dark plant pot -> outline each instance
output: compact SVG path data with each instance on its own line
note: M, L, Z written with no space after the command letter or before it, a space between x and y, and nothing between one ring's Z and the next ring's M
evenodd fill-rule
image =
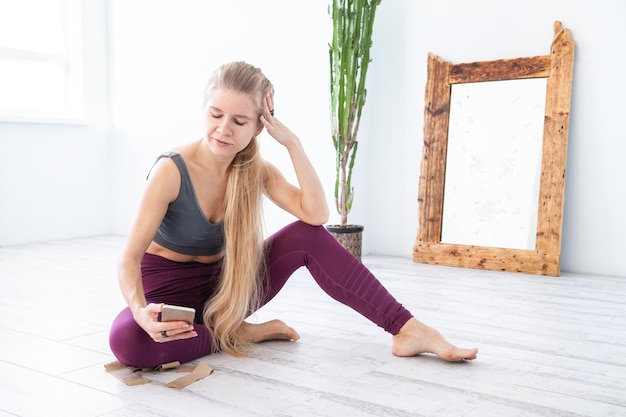
M358 259L361 260L362 244L362 233L365 227L361 225L327 225L326 228L337 240L341 245Z

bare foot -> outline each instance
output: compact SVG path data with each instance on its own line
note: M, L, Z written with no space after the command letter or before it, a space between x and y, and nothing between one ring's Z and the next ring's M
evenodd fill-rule
M272 340L298 340L300 337L298 333L293 329L280 320L271 320L271 321L259 324L253 324L245 322L239 327L238 332L242 342L247 343L257 343Z
M399 333L393 336L392 353L397 356L405 357L410 356L415 356L424 353L432 353L447 361L459 361L476 359L478 351L477 348L468 349L464 348L458 348L450 343L436 330L412 318L401 328Z

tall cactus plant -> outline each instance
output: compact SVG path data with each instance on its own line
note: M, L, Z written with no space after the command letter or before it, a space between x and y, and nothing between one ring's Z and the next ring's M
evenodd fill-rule
M330 60L330 85L331 105L330 103L332 136L336 157L336 178L334 192L336 207L341 219L341 225L345 226L354 200L354 191L352 185L352 176L358 144L357 136L360 122L362 109L366 99L365 81L370 60L370 52L375 12L381 0L332 0L329 12L333 25L333 35L329 50Z

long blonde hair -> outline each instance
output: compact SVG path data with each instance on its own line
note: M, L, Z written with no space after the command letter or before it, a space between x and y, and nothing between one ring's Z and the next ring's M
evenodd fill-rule
M227 187L224 200L225 208L224 226L225 240L225 252L219 284L214 295L205 303L203 316L205 324L212 333L214 351L221 350L238 356L245 352L245 345L237 331L247 316L259 307L261 286L260 280L265 271L263 247L262 197L263 185L263 162L260 155L257 138L253 137L248 146L237 154L230 166ZM273 86L258 68L243 62L232 62L219 67L210 77L205 93L205 106L212 89L223 88L248 94L259 103L259 116L263 112L261 101L268 93L273 92Z

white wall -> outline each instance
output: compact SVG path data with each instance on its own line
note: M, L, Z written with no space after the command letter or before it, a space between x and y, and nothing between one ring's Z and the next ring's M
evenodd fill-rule
M86 125L15 123L0 122L0 246L111 233L110 208L111 204L109 144L107 35L106 30L106 8L103 1L94 1L84 8L83 19L85 30L84 41L86 112Z
M88 2L87 92L92 123L84 127L0 124L3 155L0 165L0 245L109 233L125 233L132 219L146 173L159 152L201 136L200 96L210 70L227 61L241 59L261 67L276 85L276 115L298 133L320 173L332 207L334 164L328 117L328 42L331 30L326 1L242 0L223 2L195 0L101 0ZM384 0L378 10L368 85L368 93L356 170L356 202L349 221L365 224L364 252L410 257L417 230L417 195L422 136L427 52L433 52L452 62L461 62L548 54L554 20L560 20L570 30L577 44L571 118L564 224L562 266L564 270L626 276L618 256L626 231L626 221L620 211L626 204L626 165L620 161L626 150L619 124L626 80L617 73L626 62L624 17L626 5L622 0L530 0L515 5L494 0L424 2L408 0ZM292 176L285 152L265 135L262 153ZM292 219L268 206L267 229L271 232ZM112 98L110 131L107 116L107 49L110 53ZM105 37L107 12L110 35Z

